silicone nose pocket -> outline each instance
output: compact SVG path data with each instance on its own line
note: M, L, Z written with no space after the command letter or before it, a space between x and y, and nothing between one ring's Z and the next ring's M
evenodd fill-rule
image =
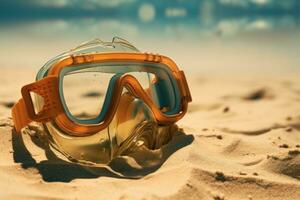
M115 136L116 140L116 144L122 149L127 148L126 145L129 145L134 138L134 131L137 126L143 122L148 121L155 122L155 119L152 113L150 108L141 100L135 97L128 91L125 88L120 100L117 111L114 118L109 127L110 132L111 136Z

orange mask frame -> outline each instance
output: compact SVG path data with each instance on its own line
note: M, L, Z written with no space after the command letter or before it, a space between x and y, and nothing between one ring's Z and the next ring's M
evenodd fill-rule
M183 117L187 111L188 105L192 100L189 88L184 74L171 59L165 56L145 53L96 53L90 54L74 55L64 58L56 63L50 68L46 77L36 82L23 86L21 90L22 98L12 107L12 115L16 131L19 132L23 128L33 121L45 123L47 122L54 121L67 135L80 137L92 135L106 128L112 120L115 114L120 101L123 88L126 87L134 96L143 100L153 113L158 123L163 125L175 123ZM102 122L98 124L79 124L69 119L69 118L65 113L59 94L59 75L62 69L72 66L89 63L95 63L110 62L108 61L140 62L159 63L163 64L169 68L177 83L178 84L181 96L181 110L179 113L172 115L166 115L160 110L135 78L130 75L125 75L118 79L113 89L114 95L109 105L109 111ZM30 93L33 92L44 98L44 104L41 110L37 113L35 112L33 102Z

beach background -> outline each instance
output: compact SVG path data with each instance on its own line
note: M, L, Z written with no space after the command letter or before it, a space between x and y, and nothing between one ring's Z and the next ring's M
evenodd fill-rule
M31 0L27 1L15 0L2 0L0 10L0 157L0 199L211 199L215 200L244 199L298 199L300 195L300 122L300 2L296 0L176 0L154 1L136 0L88 0L84 2L77 0ZM129 41L142 51L164 54L172 58L186 74L193 99L187 114L178 124L179 130L174 132L172 139L158 150L145 152L154 165L149 170L141 161L131 165L125 157L113 162L114 167L122 168L126 176L121 178L105 170L96 176L76 165L53 161L48 162L43 151L24 138L28 152L24 149L19 135L14 132L10 112L11 107L21 96L20 90L23 85L33 82L37 71L49 59L86 41L96 38L109 42L116 35ZM143 160L143 154L136 157L138 161Z

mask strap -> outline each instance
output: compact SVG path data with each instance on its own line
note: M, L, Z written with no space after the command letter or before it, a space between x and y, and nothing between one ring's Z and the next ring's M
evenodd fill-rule
M13 107L12 110L12 116L15 128L17 132L20 132L22 128L23 128L28 125L32 121L28 115L27 112L24 100L22 97Z

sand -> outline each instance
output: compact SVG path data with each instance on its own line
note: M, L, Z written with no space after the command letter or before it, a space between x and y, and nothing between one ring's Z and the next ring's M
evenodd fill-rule
M186 116L178 122L179 130L174 132L171 141L154 151L146 150L136 153L135 160L125 156L117 158L111 164L122 173L117 175L106 169L99 169L96 175L77 165L55 160L46 159L44 151L30 142L28 137L19 135L13 131L13 125L10 116L10 109L12 105L20 96L20 90L21 86L34 80L35 71L27 69L1 69L0 112L0 199L150 199L211 199L215 200L264 199L299 199L300 192L300 79L296 76L235 76L231 75L215 76L187 75L193 97L193 101ZM14 72L16 78L10 78Z

